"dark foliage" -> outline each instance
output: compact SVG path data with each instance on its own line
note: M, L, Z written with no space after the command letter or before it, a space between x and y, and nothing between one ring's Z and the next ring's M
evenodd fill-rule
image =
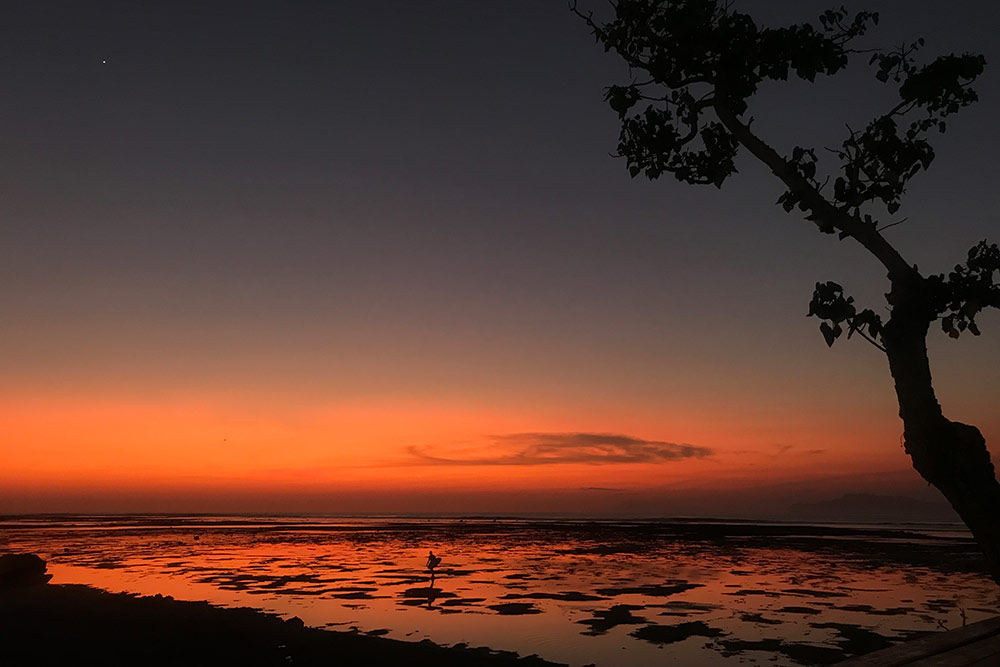
M902 221L877 221L898 211L911 179L929 168L935 157L930 137L946 132L949 117L978 100L972 84L984 72L985 58L977 54L943 55L921 63L917 58L924 39L887 51L859 43L880 19L873 12L848 13L844 8L825 11L815 23L768 29L721 0L611 0L614 16L605 22L571 4L605 50L619 55L629 66L633 80L607 88L606 100L622 121L617 150L631 174L656 179L667 172L684 183L721 186L735 172L738 152L745 150L770 170L787 188L776 202L787 212L799 212L821 232L855 240L887 269L890 285L883 314L858 306L837 282L817 283L807 314L821 319L820 330L829 346L841 336L858 334L887 355L903 420L905 447L920 475L940 489L973 532L982 547L992 576L1000 583L1000 490L985 442L977 428L945 419L933 390L925 338L930 324L937 320L952 339L966 331L980 335L976 317L986 307L1000 307L1000 247L981 240L949 274L924 275L883 236L883 230ZM763 82L798 78L810 82L863 62L874 69L875 84L894 87L898 100L860 129L848 128L846 137L835 147L798 146L784 156L752 130L751 101Z
M876 12L850 14L843 8L825 11L815 24L766 29L720 0L616 0L614 18L603 24L574 6L605 50L619 54L638 78L629 83L609 86L604 97L622 121L618 149L630 173L656 179L667 172L684 183L720 186L736 172L735 159L742 147L758 152L739 136L741 130L750 135L751 118L736 128L725 117L740 119L762 82L796 77L808 81L845 70L858 55L874 68L874 79L896 88L900 101L859 130L850 129L840 146L826 149L837 164L823 165L816 147L795 147L788 156L777 156L784 173L778 174L789 188L777 201L788 212L799 210L824 233L839 233L841 238L854 237L866 245L884 242L875 219L876 212L895 214L911 179L930 166L935 156L928 135L946 131L946 118L979 99L971 85L984 70L986 60L980 55L943 55L921 65L916 59L924 39L892 50L858 49L855 43L880 21ZM929 304L927 312L953 338L965 331L980 335L974 318L984 307L1000 307L1000 248L983 241L969 251L968 261L949 274L923 278L892 249L890 271L904 270L922 281ZM808 313L821 319L820 331L830 346L842 334L858 333L881 348L882 317L870 309L858 310L836 282L818 283Z

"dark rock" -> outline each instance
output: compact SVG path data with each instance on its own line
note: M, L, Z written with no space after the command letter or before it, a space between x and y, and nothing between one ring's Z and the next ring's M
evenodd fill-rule
M35 554L6 554L0 557L0 589L18 588L43 584L49 581L53 575L46 573L47 566L44 560Z

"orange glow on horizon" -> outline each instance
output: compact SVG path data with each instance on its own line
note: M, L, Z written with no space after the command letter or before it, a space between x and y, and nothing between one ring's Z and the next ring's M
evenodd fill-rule
M813 415L790 415L776 423L773 415L735 412L722 419L703 414L638 416L627 411L597 413L550 406L517 412L481 406L399 399L343 402L335 405L290 407L259 402L218 399L155 401L64 397L60 399L5 399L0 408L0 438L5 444L0 482L9 490L37 494L60 489L95 492L249 494L357 491L395 493L450 492L458 496L480 492L603 487L628 490L770 484L834 475L848 475L907 467L898 450L885 441L888 425L876 419L851 425L849 435ZM494 437L509 434L579 433L616 434L708 448L711 455L658 462L571 462L552 464L511 465L487 462L506 446ZM414 456L412 447L440 458L473 459L477 463L443 465Z

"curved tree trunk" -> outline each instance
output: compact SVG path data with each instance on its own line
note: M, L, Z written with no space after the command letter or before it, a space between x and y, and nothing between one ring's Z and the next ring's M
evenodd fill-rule
M941 491L971 531L984 553L988 570L994 580L1000 583L1000 489L984 438L976 427L948 420L944 416L933 391L926 342L930 319L916 313L906 314L905 309L894 306L893 315L884 328L883 337L904 426L905 449L921 476Z
M753 133L728 104L725 84L717 83L713 105L720 120L737 141L767 165L809 211L811 220L821 227L840 230L843 235L852 236L888 269L892 290L888 296L893 315L881 330L882 344L888 357L904 427L905 448L918 472L944 495L973 534L984 554L988 570L994 580L1000 585L1000 489L984 438L976 427L945 419L933 390L926 343L929 326L939 316L930 305L926 280L870 225L866 225L825 199L788 161Z

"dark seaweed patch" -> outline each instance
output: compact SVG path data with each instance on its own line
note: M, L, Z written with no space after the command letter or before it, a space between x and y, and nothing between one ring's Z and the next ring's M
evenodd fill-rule
M754 641L742 640L722 640L718 642L722 654L726 656L734 656L749 650L770 652L783 654L798 664L807 665L823 665L836 663L848 657L843 651L839 649L808 644L788 643L778 639L763 639Z
M424 588L411 588L404 591L401 596L408 598L425 599L450 598L454 598L458 596L454 593L448 592L438 588L422 587Z
M695 621L672 625L649 625L638 629L630 634L635 638L658 644L670 644L682 641L692 636L716 637L723 634L722 630L711 627L700 621Z
M810 589L786 589L781 592L786 594L822 598L847 597L848 595L842 592L825 591Z
M702 586L702 584L695 584L684 582L676 582L678 583L658 584L648 584L637 586L631 586L613 587L598 589L597 593L604 596L614 596L630 594L638 594L650 596L664 597L676 594Z
M846 611L864 613L869 615L884 616L888 616L903 615L915 610L911 607L899 607L883 609L878 609L868 605L857 604L853 605L834 606L831 608L841 611Z
M541 613L541 610L535 607L533 603L504 603L500 604L487 606L501 615L521 615Z
M789 613L811 615L815 615L821 613L821 611L815 608L798 606L785 606L775 611L782 613Z
M605 598L573 591L562 593L536 592L528 593L509 593L500 597L500 599L549 599L553 600L577 602L588 601L597 601Z
M485 601L485 598L457 598L445 600L442 604L442 606L473 606Z
M606 610L594 611L594 617L579 622L579 624L589 626L590 630L581 634L592 636L604 634L611 629L620 625L634 625L648 622L645 618L631 614L633 610L643 609L643 606L627 605L614 605Z
M768 591L760 589L750 589L740 588L739 590L732 592L725 593L725 595L734 596L756 596L775 597L773 598L781 597L780 593L773 591Z
M845 652L854 655L860 655L892 646L895 642L886 637L859 625L830 622L810 623L810 627L822 629L835 629L841 638L837 643Z
M670 601L660 604L648 606L655 607L660 607L675 610L707 612L717 610L721 606L713 604L678 600L680 601Z
M777 619L773 619L762 616L760 613L743 613L740 617L741 620L745 622L758 624L777 625L784 623L783 621Z

